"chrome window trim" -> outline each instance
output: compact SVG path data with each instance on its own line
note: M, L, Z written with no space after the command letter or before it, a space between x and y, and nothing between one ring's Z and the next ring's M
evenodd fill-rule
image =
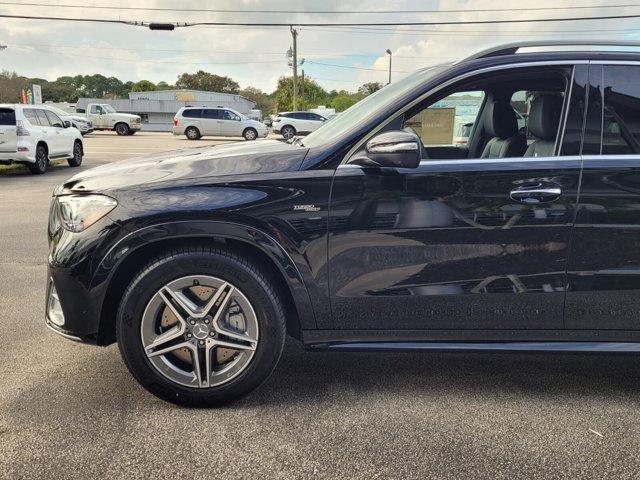
M417 168L422 167L450 165L463 165L502 164L533 163L544 163L575 162L579 165L584 158L579 155L570 155L572 156L536 157L515 157L501 158L469 159L429 160L422 160ZM372 168L352 163L346 163L340 165L337 169L355 169ZM603 156L594 156L601 160ZM413 170L408 168L404 170Z
M408 110L432 95L454 83L477 74L514 68L522 68L536 66L564 65L569 66L598 64L603 65L640 65L640 60L636 61L630 60L582 60L560 60L525 62L520 62L487 67L457 76L441 84L425 93L401 109L393 115L373 129L349 150L341 164L347 164L355 153L373 136L383 128ZM566 126L566 118L563 127L563 136ZM575 68L572 74L572 79L575 72Z

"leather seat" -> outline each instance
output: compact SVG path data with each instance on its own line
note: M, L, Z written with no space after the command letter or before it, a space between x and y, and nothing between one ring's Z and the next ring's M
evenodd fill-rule
M516 115L511 105L502 101L495 101L487 105L485 125L485 129L488 134L493 137L486 145L482 153L481 158L496 158L521 157L524 153L527 147L526 141L525 137L518 132L518 127Z
M529 145L525 153L525 157L546 157L554 155L554 147L559 125L563 101L561 97L550 94L543 94L534 99L531 106L528 122L528 132L538 139Z

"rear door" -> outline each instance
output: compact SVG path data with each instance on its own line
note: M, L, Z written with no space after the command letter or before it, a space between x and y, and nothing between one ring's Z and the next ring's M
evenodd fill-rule
M17 131L15 110L12 108L0 108L0 155L4 154L15 153L17 150Z
M614 330L640 330L640 64L592 64L589 73L588 113L583 146L583 168L581 186L571 253L568 265L568 288L565 316L566 327L570 329Z
M202 116L200 121L202 126L201 133L205 135L217 136L222 135L222 128L221 111L218 109L214 109L206 108L202 110Z
M68 154L72 151L72 143L69 138L68 133L68 129L65 129L62 119L58 115L51 111L47 110L42 110L45 114L49 122L51 135L50 138L50 155L54 156Z

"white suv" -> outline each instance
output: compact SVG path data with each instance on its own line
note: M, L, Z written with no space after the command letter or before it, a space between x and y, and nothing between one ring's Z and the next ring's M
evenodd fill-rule
M267 127L259 121L253 120L231 109L225 108L191 107L183 107L176 114L173 120L173 126L172 130L174 135L184 135L191 140L196 140L205 135L216 136L243 137L247 140L255 140L260 137L265 137L269 134Z
M51 159L61 158L66 159L71 167L77 167L81 165L83 156L83 145L81 133L68 121L64 121L51 109L43 105L0 104L0 163L25 163L32 173L41 174L45 172Z
M275 115L272 122L272 127L275 133L280 133L285 139L289 139L298 134L307 134L314 131L324 124L328 120L324 117L313 112L283 112Z

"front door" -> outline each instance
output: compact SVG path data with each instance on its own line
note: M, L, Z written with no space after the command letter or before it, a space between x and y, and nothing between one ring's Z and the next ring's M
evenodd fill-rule
M426 100L428 106L444 109L438 112L406 111L395 128L414 128L429 145L424 150L446 158L425 158L417 169L375 168L344 164L336 171L331 198L329 234L329 279L335 329L401 330L562 329L566 258L576 204L580 167L579 156L558 156L563 122L546 111L530 121L550 121L554 124L534 129L541 139L529 133L519 157L481 157L490 132L519 136L515 111L499 117L513 116L508 125L489 126L489 102L509 102L517 92L528 91L530 104L539 96L553 96L565 112L572 70L568 67L553 72L554 77L545 80L544 73L521 68L501 84L494 76L481 95L453 95L437 102ZM473 135L455 157L453 147L439 147L435 144L452 145L459 130L453 126L474 123ZM540 75L540 92L530 79ZM533 156L550 144L548 154ZM513 105L526 110L528 105Z
M242 125L241 118L236 114L228 110L222 110L222 116L221 127L222 135L227 136L242 136Z

